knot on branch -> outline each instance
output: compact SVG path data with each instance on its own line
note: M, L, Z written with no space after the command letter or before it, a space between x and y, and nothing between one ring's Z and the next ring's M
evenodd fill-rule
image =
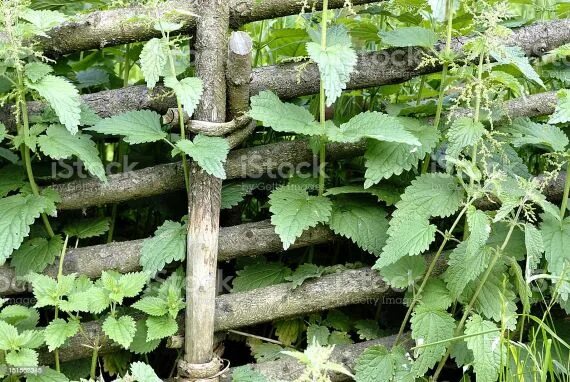
M181 359L178 363L178 380L197 381L207 381L212 380L220 376L227 368L222 368L224 364L223 360L217 356L215 356L210 362L203 364L191 364Z

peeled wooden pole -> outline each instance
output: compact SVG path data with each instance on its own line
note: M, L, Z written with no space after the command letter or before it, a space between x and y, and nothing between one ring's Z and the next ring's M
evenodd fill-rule
M216 293L216 277L222 180L207 174L193 161L190 166L189 215L186 278L185 353L183 361L179 362L178 369L179 376L183 378L206 378L216 382L214 377L219 371L220 367L213 358L215 301ZM229 23L229 3L225 0L200 0L196 3L201 11L201 16L198 20L196 36L196 75L202 79L204 86L204 93L195 115L198 120L221 123L226 121L226 66Z

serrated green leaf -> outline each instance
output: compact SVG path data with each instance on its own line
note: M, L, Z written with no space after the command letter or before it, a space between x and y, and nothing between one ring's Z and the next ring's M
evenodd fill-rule
M221 179L226 179L226 173L224 168L224 164L227 158L230 149L228 141L226 139L219 137L211 137L203 135L197 135L193 141L184 139L180 140L176 143L176 147L196 161L201 168L207 173Z
M302 190L292 186L283 186L274 191L270 196L270 211L272 214L271 221L275 228L276 233L280 236L284 249L288 249L303 232L307 229L328 221L331 215L332 209L332 203L326 197L314 196L310 196L306 190Z
M89 311L94 314L100 314L105 310L111 305L111 301L109 297L109 293L102 288L94 287L87 292L87 299L88 303Z
M226 184L222 187L221 204L221 209L228 209L232 208L236 206L243 201L246 196L252 193L254 189L258 186L259 182L255 181L245 181L237 183Z
M336 309L334 310L330 310L327 314L326 321L325 319L325 324L330 327L339 330L337 331L347 332L351 329L352 323L350 317L341 311Z
M309 262L305 264L301 264L290 276L287 276L284 278L292 283L291 289L295 289L303 284L307 280L321 277L325 269Z
M72 134L60 125L52 125L47 130L46 135L42 135L38 137L38 144L42 152L46 155L56 160L65 159L75 156L82 161L88 171L102 181L106 182L106 176L105 169L99 155L97 147L89 135L80 133Z
M234 278L232 285L232 292L243 292L281 283L285 281L287 276L291 275L291 270L287 267L280 263L260 263L247 266L242 270L238 271L236 278Z
M37 310L31 307L26 307L19 305L9 305L0 310L0 319L11 325L15 326L20 330L30 330L36 327L38 323L39 319L39 314Z
M302 319L295 318L297 319L293 319L278 321L273 324L275 328L275 334L281 343L282 342L286 346L290 346L294 344L299 338L305 327Z
M415 340L417 345L427 345L453 338L455 329L455 321L450 314L442 310L435 310L428 307L418 306L415 311L411 319L412 337ZM414 374L418 376L422 376L437 362L442 358L446 351L447 347L445 343L441 343L420 348L417 351L417 358L412 367Z
M249 345L252 351L254 357L258 363L277 360L282 358L284 348L276 344L268 343L264 343L260 341L253 341L248 341L248 345Z
M329 329L325 326L318 325L314 324L310 324L307 329L307 343L313 343L315 342L322 346L325 346L329 344L328 340L330 335Z
M332 331L329 337L329 344L332 345L342 345L353 344L354 342L349 334L345 332L336 331Z
M410 47L415 46L431 48L438 42L438 36L434 32L428 29L420 27L403 27L388 31L381 31L379 34L384 44L395 47Z
M116 342L125 348L128 348L131 343L135 333L136 329L135 322L132 317L128 316L122 316L117 319L115 317L109 316L104 320L102 327L104 333L112 340Z
M162 316L158 317L148 317L146 321L147 331L147 341L165 338L174 335L178 330L178 325L175 319L171 317L167 316Z
M199 103L203 92L203 83L201 79L192 77L188 77L181 80L180 81L173 77L166 77L164 82L165 86L169 87L173 90L183 106L185 113L191 117Z
M79 220L67 225L64 229L65 234L71 237L75 237L79 239L84 239L101 236L109 230L110 226L110 219L105 217L99 218L83 219Z
M111 135L119 135L124 136L124 141L131 144L137 144L155 142L165 139L167 137L167 133L161 129L161 116L156 112L148 110L140 110L138 111L131 111L108 118L103 119L94 126L85 130L95 131L102 134Z
M136 331L132 341L129 347L129 351L133 352L136 354L147 354L155 350L160 344L161 340L157 339L149 341L147 339L148 333L148 329L146 324L146 320L141 320L136 322Z
M520 147L528 145L536 146L548 151L564 151L569 143L568 138L562 130L556 126L536 123L526 118L519 118L513 121L512 125L504 130L512 136L511 143L516 147Z
M324 196L334 196L350 194L366 194L375 196L380 201L385 202L387 206L395 205L400 199L400 191L396 187L389 185L382 185L384 186L373 187L365 189L361 186L342 186L338 187L330 188L324 193Z
M36 272L41 273L49 265L53 264L57 256L59 256L63 248L63 242L61 236L55 236L51 239L35 238L25 242L12 254L12 258L10 264L15 268L16 276L24 276L30 272Z
M447 132L447 136L450 144L447 150L448 154L454 157L458 157L462 150L468 147L470 147L479 142L485 132L485 126L480 122L475 122L472 118L466 117L460 117L454 121Z
M560 221L551 215L547 214L543 214L542 217L543 221L540 226L544 246L545 256L548 263L547 269L552 272L560 275L570 262L570 253L567 248L570 248L570 218L567 218L562 221Z
M254 119L262 122L264 126L269 127L278 132L287 132L306 135L319 135L323 133L321 127L315 120L314 116L305 108L289 103L282 102L279 97L270 91L263 91L251 98L251 108L249 115Z
M566 89L563 89L558 92L558 102L555 111L552 115L548 123L551 124L557 124L566 123L570 122L570 90Z
M146 284L149 279L148 273L142 272L132 272L120 276L119 283L118 281L119 289L123 292L124 297L129 298L135 297L142 291Z
M334 200L329 226L337 235L341 235L352 240L361 248L375 255L380 255L387 238L388 221L386 218L386 212L376 204L367 202L362 200L342 198Z
M38 367L38 353L31 349L23 348L19 350L12 350L6 354L5 359L6 363L12 366L17 367Z
M449 291L446 287L445 283L441 279L435 278L437 279L430 279L425 286L421 296L420 305L430 309L437 310L447 310L452 304L454 300L451 296Z
M183 261L186 256L186 250L187 228L182 224L171 221L166 221L163 225L156 230L154 237L145 240L141 250L141 258L140 263L144 271L149 273L153 277L168 264L174 261Z
M23 180L27 178L25 177L24 169L20 166L14 165L10 165L0 168L0 198L7 196L11 192L16 191L25 186L26 182Z
M142 362L135 362L131 364L131 373L137 382L163 382L156 374L151 366Z
M49 10L35 10L27 8L17 16L34 25L37 29L36 33L43 36L47 37L44 32L45 32L65 22L68 18L62 13L57 11Z
M486 382L493 382L497 380L499 370L505 355L502 347L499 328L492 322L483 320L480 316L474 314L467 322L465 328L465 335L471 336L465 339L467 346L473 353L474 359L473 364L477 377L477 381ZM496 332L488 333L488 332L496 329Z
M168 309L167 302L160 298L156 297L149 296L141 299L133 304L132 307L141 311L151 316L162 316L168 314Z
M453 297L459 297L469 282L475 280L485 271L493 253L491 248L487 247L478 252L472 252L467 256L467 242L463 242L456 247L452 252L449 259L449 266L444 275L444 279Z
M354 143L366 138L387 142L401 143L414 146L420 146L421 142L412 133L405 129L404 125L400 123L400 119L384 114L377 112L364 112L354 117L348 122L342 125L338 129L335 125L327 128L327 137L333 142Z
M41 372L36 374L26 374L26 381L29 382L67 382L70 380L64 374L50 368L42 367Z
M45 197L41 196L27 195L29 196L15 195L0 199L0 211L2 211L0 218L0 265L3 265L8 257L12 254L13 250L17 249L28 235L32 224L41 214L50 208L50 202Z
M375 345L368 348L357 358L355 368L355 377L356 382L390 382L394 381L401 382L410 382L414 380L413 376L409 375L411 370L410 362L406 357L404 348L398 347L393 348L390 352L382 345Z
M32 62L25 65L24 69L26 77L31 81L35 83L36 82L42 79L54 70L49 65L39 62Z
M157 38L153 38L146 43L143 48L140 55L140 66L147 84L148 88L154 88L159 80L164 70L168 57L168 52L170 48L165 40Z
M500 64L513 65L527 78L535 82L541 86L546 87L538 74L531 65L522 48L518 46L502 46L500 50L494 51L491 52L491 56Z
M249 366L241 366L233 369L232 375L232 382L268 382L267 378L260 373L254 370Z
M52 75L46 75L36 83L28 82L27 86L32 89L37 91L50 105L57 115L60 121L72 135L77 134L81 118L81 99L78 90L66 79Z
M16 327L7 323L3 321L0 321L0 349L5 351L14 349L14 345L18 345L19 337L18 331Z
M309 55L312 60L317 63L321 76L321 80L324 84L326 99L326 105L330 106L339 98L346 86L357 62L357 56L352 47L351 39L345 27L341 25L335 25L328 29L326 39L326 48L322 48L320 42L320 32L315 34L313 41L318 41L307 43L306 48Z
M66 321L60 318L51 321L45 329L44 332L45 341L47 345L50 352L51 352L60 347L64 344L67 339L77 334L80 328L80 324L79 321L75 320Z
M354 326L360 339L363 340L372 340L380 338L384 335L383 331L379 327L379 323L375 320L359 320L355 322Z
M406 288L413 285L422 278L426 269L426 262L424 258L420 256L405 256L394 263L383 267L379 269L381 275L385 282L394 288ZM378 269L376 265L372 268Z

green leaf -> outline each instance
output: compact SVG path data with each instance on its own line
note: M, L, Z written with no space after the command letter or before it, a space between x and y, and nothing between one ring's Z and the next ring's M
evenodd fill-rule
M348 122L342 125L338 128L330 126L327 130L327 135L330 141L334 142L353 143L357 142L365 138L368 138L380 141L402 143L415 146L420 146L421 142L410 132L405 129L404 125L400 123L400 119L384 114L377 112L364 112L354 117Z
M175 319L171 317L167 316L162 316L158 317L148 317L146 321L147 331L147 341L165 338L174 335L178 330L178 325Z
M25 74L28 79L34 83L39 81L47 75L53 71L52 67L46 64L39 62L33 62L26 64L24 68Z
M33 293L36 300L35 308L39 308L47 306L57 306L59 302L58 296L58 284L56 280L46 275L39 274L35 273L31 273L26 276L26 278L31 284L33 288Z
M144 271L154 276L168 264L174 261L183 261L186 256L186 250L187 228L182 224L171 221L166 221L163 225L156 230L154 237L144 240L141 251L141 256L140 263Z
M97 147L89 135L78 133L74 135L61 126L57 125L52 125L47 130L46 135L42 135L38 137L38 143L41 150L44 154L56 160L65 159L75 156L83 162L87 170L102 181L106 182L106 176L105 169L99 155Z
M201 79L192 77L185 78L180 81L173 77L166 77L164 82L166 86L174 90L176 96L180 101L186 114L191 117L199 103L203 93L203 83Z
M51 239L39 238L35 238L27 241L22 244L19 249L14 252L10 263L14 268L17 276L24 276L31 272L41 273L49 265L53 264L57 256L59 256L63 248L63 242L60 236L55 236Z
M540 262L543 254L545 250L545 247L541 233L535 226L529 223L524 224L525 230L525 244L527 252L527 255L525 271L525 277L528 279L531 275L533 271L537 269Z
M232 382L268 382L267 378L258 372L252 369L251 366L241 366L233 369L232 375Z
M2 123L0 121L0 144L6 137L6 136L8 133L6 126Z
M416 345L426 345L435 343L441 341L449 340L454 337L455 325L455 320L450 314L442 310L436 310L423 306L418 306L415 311L410 321L412 330L412 338L416 341ZM442 358L446 351L447 346L445 342L420 348L417 351L417 358L412 367L415 375L422 376Z
M379 34L384 44L395 47L410 47L415 46L431 48L438 42L438 36L433 31L420 27L403 27L388 31L381 31Z
M332 331L329 337L329 344L332 345L342 345L353 344L354 342L349 334L345 332L336 331Z
M385 202L387 206L395 205L400 199L400 191L396 187L388 185L381 186L364 189L362 186L343 186L330 188L325 191L324 196L334 196L350 194L366 194L375 196L380 201Z
M140 66L149 89L154 88L159 80L161 75L164 71L167 62L169 50L170 49L166 41L162 39L154 38L145 43L140 55Z
M325 324L330 327L338 330L343 332L347 332L351 329L352 325L351 318L340 310L329 310L326 317Z
M103 332L112 340L116 342L125 348L128 348L134 337L136 329L135 322L132 317L128 316L122 316L117 319L115 317L109 316L105 320L102 326Z
M184 139L180 140L176 143L176 147L196 161L201 168L208 174L221 179L226 179L226 173L224 168L224 164L227 158L230 149L228 141L226 139L219 137L211 137L203 135L197 135L193 141Z
M136 322L136 331L132 341L129 347L130 351L136 354L147 354L155 350L160 344L161 340L157 339L149 341L147 341L148 329L146 324L146 320L141 320Z
M123 292L124 297L129 298L135 297L142 291L146 284L149 278L148 274L144 272L132 272L120 276L119 283L119 289Z
M313 343L315 342L322 346L328 345L328 339L330 335L329 329L325 326L318 325L314 324L310 324L307 329L307 343Z
M307 51L311 59L318 64L319 69L325 90L326 98L326 105L330 106L339 98L346 86L357 62L357 56L352 47L351 39L345 27L341 25L334 25L328 29L326 39L326 48L322 49L320 42L320 32L316 32L312 42L307 43Z
M356 382L390 382L394 381L401 382L413 382L414 378L410 373L411 368L410 363L405 354L405 350L401 347L395 347L390 352L382 345L375 345L368 348L357 358L355 368L355 377Z
M29 382L67 382L70 380L64 374L56 371L50 368L42 367L41 373L35 374L26 374L26 381Z
M514 120L512 125L504 130L512 136L511 143L516 147L520 147L528 145L536 146L548 151L565 151L565 150L569 143L568 137L566 135L561 129L556 126L536 123L527 118L519 118Z
M254 189L258 187L259 183L258 181L245 181L243 182L228 184L223 185L221 199L222 197L221 205L221 209L228 209L232 208L236 206L244 200L245 196L251 194Z
M467 211L467 223L469 230L469 235L466 241L466 256L469 257L473 256L480 251L490 237L491 229L491 218L484 212L471 207Z
M20 330L29 330L34 328L37 326L39 319L39 314L37 310L31 307L26 307L19 305L9 305L0 310L0 319L11 325L16 326Z
M566 89L563 89L558 92L558 102L554 113L551 117L548 123L551 124L559 124L566 123L570 122L570 90Z
M337 234L352 240L361 248L373 254L378 255L380 254L387 238L388 221L386 218L386 212L376 204L353 198L342 198L333 200L332 214L329 223L330 228Z
M60 318L51 321L45 329L44 331L45 341L48 347L48 350L51 352L58 348L62 346L68 338L72 337L79 332L80 324L78 320L74 320L66 321Z
M378 269L384 281L394 288L406 288L415 284L419 280L421 280L426 269L426 262L423 256L405 256L394 263L383 267L379 269L375 265L372 269Z
M354 326L360 339L363 340L372 340L380 338L384 335L383 331L379 327L379 323L375 320L359 320L355 322Z
M471 117L460 117L455 120L447 132L447 136L450 144L447 150L448 154L454 157L458 157L462 150L472 146L479 142L485 132L485 126L480 122L475 122Z
M294 344L299 338L303 331L305 327L302 319L292 319L279 321L274 323L275 330L275 334L281 343L282 342L286 346L290 346Z
M156 374L151 366L142 362L135 362L131 364L131 373L137 382L163 382Z
M0 265L4 264L6 259L12 254L13 250L19 248L25 237L27 237L30 231L30 227L33 223L41 214L50 208L50 203L48 199L42 196L27 195L29 196L15 195L0 199L0 211L2 211L0 218Z
M283 186L272 192L270 196L270 212L272 213L271 222L275 227L275 231L279 236L283 244L284 249L288 249L305 230L318 224L327 222L331 216L332 208L332 203L326 197L316 196L310 196L306 191L293 186Z
M249 115L254 119L262 122L264 126L269 127L278 132L287 132L306 135L318 135L322 134L322 129L313 116L307 109L290 103L285 103L281 101L277 95L270 91L263 91L251 98L251 108Z
M548 270L557 274L559 274L567 267L570 262L570 251L567 250L570 248L570 218L567 218L562 221L557 220L556 218L548 214L543 214L542 217L543 221L540 226L540 229L544 245L545 257L548 263Z
M491 52L491 56L500 64L511 65L515 66L525 77L535 82L541 86L546 87L540 77L531 65L522 48L518 46L502 46L500 50Z
M404 171L408 171L417 165L436 145L439 139L439 132L432 126L423 125L420 121L409 118L399 118L400 122L404 123L405 129L417 137L421 144L420 147L412 146L407 144L391 142L369 141L365 156L365 164L366 168L365 179L365 188L368 188L377 183L394 175L400 175Z
M244 269L237 272L237 275L232 284L233 287L232 292L243 292L285 282L287 276L291 275L291 270L287 267L280 263L258 263L260 264L247 265Z
M437 278L435 279L430 279L425 286L421 297L420 304L425 307L429 309L438 310L447 310L452 304L454 300L451 296L449 290L447 289L443 280Z
M15 344L17 344L19 340L19 336L18 331L16 327L7 323L3 321L0 321L0 349L5 351L13 349Z
M85 130L95 131L102 134L111 135L119 135L124 136L125 143L136 144L155 142L165 139L168 136L166 132L162 130L161 123L161 116L156 112L148 110L141 110L139 111L132 111L108 118L102 120L94 126Z
M18 190L26 185L25 181L26 177L24 170L21 166L13 165L8 165L0 168L0 198L7 196L11 192Z
M151 316L162 316L168 314L168 309L167 302L160 298L156 297L149 296L141 299L133 304L132 307L141 311Z
M453 297L455 298L459 297L469 282L475 280L485 271L493 253L491 247L486 247L478 252L471 252L468 256L467 249L467 242L463 242L456 247L452 252L449 259L449 266L444 275L444 279Z
M17 367L38 367L38 353L31 349L23 348L19 350L13 350L7 353L5 359L6 363L12 366Z
M80 125L81 113L81 99L78 90L66 79L52 75L47 75L36 83L28 82L27 86L32 89L37 91L50 105L53 109L61 122L71 134L76 134Z
M35 10L27 8L17 16L21 18L34 25L37 29L36 33L45 37L49 37L44 33L40 32L45 32L67 21L67 17L62 13L57 11L49 10Z
M64 229L65 234L71 237L75 237L79 239L84 239L101 236L109 230L110 226L110 219L105 217L101 218L82 219L66 226Z
M505 355L501 341L499 328L492 322L483 320L480 316L474 314L467 322L465 328L465 335L472 336L465 339L467 346L473 353L474 358L473 363L478 382L493 382L497 380L499 370ZM487 333L495 330L496 332Z
M295 289L303 284L307 280L321 277L325 269L309 262L305 264L301 264L290 276L285 277L286 280L292 282L291 289Z

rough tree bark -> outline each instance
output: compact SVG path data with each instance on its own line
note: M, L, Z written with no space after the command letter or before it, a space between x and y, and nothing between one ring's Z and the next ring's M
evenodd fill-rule
M213 355L217 260L222 180L205 173L195 161L190 164L189 216L186 276L185 345L184 363L179 364L179 372L182 378L192 378L198 366L211 363ZM195 115L198 120L221 123L226 121L226 63L228 47L229 4L224 0L199 0L197 4L202 12L197 24L196 41L196 74L204 82L204 93ZM213 377L219 370L213 370L205 377Z

